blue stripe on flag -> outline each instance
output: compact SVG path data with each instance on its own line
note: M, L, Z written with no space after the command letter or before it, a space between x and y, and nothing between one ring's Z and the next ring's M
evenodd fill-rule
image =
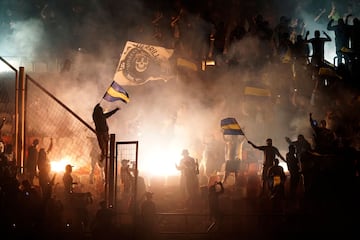
M243 131L242 131L240 126L237 122L235 118L226 118L221 120L221 127L223 130L223 134L226 135L244 135Z
M122 88L119 84L114 81L113 81L111 85L108 89L106 93L104 94L103 99L109 101L109 102L113 102L119 100L124 101L122 102L127 103L130 101L129 96L129 95L124 88Z
M243 131L240 129L224 129L223 134L226 135L244 135Z

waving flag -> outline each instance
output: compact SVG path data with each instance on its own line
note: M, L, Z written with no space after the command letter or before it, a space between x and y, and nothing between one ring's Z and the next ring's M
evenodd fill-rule
M144 44L135 42L127 41L119 61L114 77L114 81L123 86L128 85L141 85L149 81L156 80L161 80L166 81L175 77L171 70L169 59L173 54L174 50L172 49L168 49L158 46Z
M223 134L226 135L244 135L243 131L242 131L240 126L237 122L235 118L226 118L221 120L221 127L223 130Z
M177 58L176 62L178 67L183 67L183 68L195 71L198 71L198 66L192 61L188 60L184 58L178 57L180 58Z
M255 96L266 97L271 97L271 91L269 89L254 87L246 86L244 89L244 94L247 95Z
M119 100L124 101L122 102L127 103L130 101L129 96L129 95L126 90L117 83L114 80L111 85L106 92L103 97L103 99L109 101L109 102L113 102Z

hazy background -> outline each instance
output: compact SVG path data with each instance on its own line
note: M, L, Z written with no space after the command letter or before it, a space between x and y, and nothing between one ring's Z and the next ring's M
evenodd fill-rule
M58 1L24 0L12 1L1 1L1 23L0 56L7 58L17 57L57 62L59 67L66 57L73 62L70 71L64 74L56 72L37 78L42 84L92 126L92 109L101 99L112 80L120 55L127 40L151 44L158 43L152 38L153 28L151 22L157 9L161 9L166 17L176 16L181 5L187 9L189 19L201 12L200 28L193 32L193 39L202 39L208 32L210 21L227 22L237 19L250 19L256 15L261 13L273 28L278 23L280 16L303 18L311 38L315 29L325 30L331 8L331 1L282 1L278 0L240 1L169 1L110 1ZM101 101L107 111L118 106L122 109L108 120L110 132L116 134L117 141L128 140L139 140L140 156L144 165L158 168L167 164L170 169L181 157L181 149L188 148L191 154L201 159L204 137L213 134L222 142L220 119L227 117L235 117L243 129L248 139L259 145L265 144L265 139L271 137L284 154L287 148L284 136L294 139L301 133L311 140L311 134L308 121L308 112L314 112L314 118L319 119L325 118L325 111L317 106L310 106L308 96L305 96L300 109L287 104L290 97L282 92L273 92L271 97L250 97L243 94L244 87L258 85L265 88L284 89L291 93L292 86L284 75L288 66L276 68L268 65L258 66L252 63L254 57L259 57L259 49L261 43L254 39L247 37L230 46L229 56L237 54L242 55L241 64L236 67L231 67L221 62L222 58L216 59L219 66L195 73L174 68L174 74L178 77L171 81L153 81L140 86L124 86L130 95L130 103L116 102L112 104ZM334 1L340 13L346 14L348 3L352 6L354 11L358 9L358 1ZM333 62L335 43L326 43L326 60ZM315 16L325 7L326 12L319 22L314 21ZM201 41L198 49L209 43ZM333 32L328 33L333 38Z

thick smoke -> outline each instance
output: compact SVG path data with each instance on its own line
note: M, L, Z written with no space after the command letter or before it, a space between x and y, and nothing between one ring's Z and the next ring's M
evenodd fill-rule
M141 150L171 148L172 143L178 144L178 149L189 148L197 158L201 158L201 146L204 135L215 134L221 141L220 119L227 117L235 117L243 128L247 137L259 145L264 144L267 137L274 138L274 144L286 152L287 145L283 137L287 136L293 139L300 133L311 139L308 122L308 112L315 112L317 118L325 118L323 110L305 103L301 111L295 113L280 105L291 98L294 87L288 78L284 77L284 73L288 71L289 65L280 70L267 65L258 65L255 60L264 57L259 49L263 43L251 37L246 37L239 41L232 43L226 55L231 58L237 56L237 67L228 66L223 57L217 54L216 67L208 66L207 71L196 73L174 70L175 80L166 82L156 81L139 86L123 86L129 92L131 101L126 105L120 102L110 105L101 100L104 93L112 81L117 64L125 43L127 40L151 44L159 44L153 37L153 26L151 22L157 10L167 4L160 2L152 6L146 1L89 1L86 5L71 5L63 9L50 4L47 12L54 11L56 28L49 32L49 23L47 18L28 19L11 23L11 28L2 39L0 47L0 55L5 56L49 57L47 61L58 61L50 80L43 76L38 78L46 87L91 125L93 125L91 117L93 108L100 100L109 111L119 105L121 111L108 120L111 133L115 133L118 141L125 140L140 140ZM324 30L327 22L313 22L320 8L331 8L331 1L304 1L300 3L293 1L258 1L258 5L227 0L225 5L215 1L203 1L195 6L214 10L220 4L224 9L211 13L197 12L198 9L184 1L189 10L185 16L189 19L198 19L197 29L189 34L186 40L194 44L192 49L202 49L208 45L211 25L209 18L218 21L223 17L225 25L232 21L241 21L246 28L255 15L262 14L272 27L278 23L280 16L297 17L304 19L311 37L315 29ZM247 86L256 86L264 88L274 88L278 90L273 92L271 98L244 96L243 89ZM179 11L175 4L170 8L163 8L164 19L177 15ZM65 73L59 74L65 59L71 60L71 69ZM161 29L166 37L172 36L169 30ZM303 100L309 102L309 96L305 96ZM51 49L54 42L57 49ZM333 59L334 55L327 57ZM227 14L232 9L231 14Z

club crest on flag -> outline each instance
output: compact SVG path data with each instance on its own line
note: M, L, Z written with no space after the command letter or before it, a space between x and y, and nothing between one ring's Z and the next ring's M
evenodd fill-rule
M114 76L114 80L119 84L124 85L140 85L153 80L162 80L166 81L174 77L171 73L170 65L168 60L173 55L173 49L167 49L162 47L127 41Z
M221 126L224 135L244 135L244 133L241 129L240 125L237 122L235 118L225 118L221 120Z

